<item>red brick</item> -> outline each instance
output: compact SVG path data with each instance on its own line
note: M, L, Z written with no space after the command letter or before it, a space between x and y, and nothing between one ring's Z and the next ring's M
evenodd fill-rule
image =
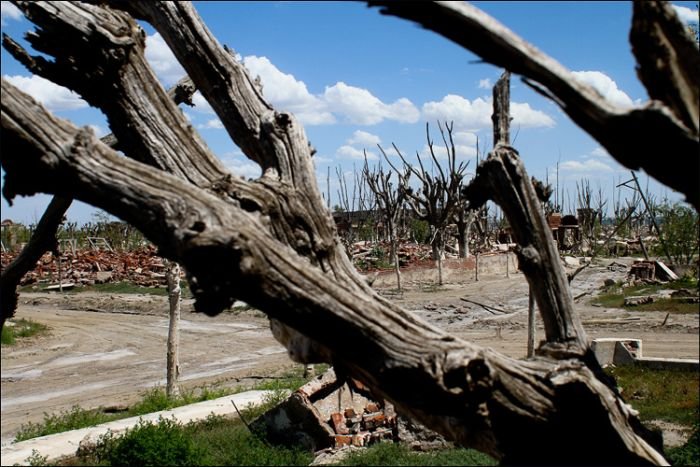
M354 417L357 415L352 407L349 407L345 409L344 413L345 417L349 419Z
M354 443L353 442L353 435L346 435L338 434L336 435L335 436L335 447L349 446Z
M369 402L366 407L366 411L367 413L371 413L378 412L380 409L377 403Z
M360 432L360 433L353 435L352 436L352 445L358 447L362 447L366 445L370 435L368 432Z
M344 415L338 412L336 412L331 414L331 423L336 433L341 434L345 434L343 435L350 433L346 425L346 421Z
M365 429L370 430L380 426L383 426L386 418L383 412L376 412L364 415L363 416L363 424Z

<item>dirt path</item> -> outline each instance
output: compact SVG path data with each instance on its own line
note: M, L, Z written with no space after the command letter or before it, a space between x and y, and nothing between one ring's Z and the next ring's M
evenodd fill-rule
M168 322L166 315L112 313L69 310L44 303L40 305L21 305L16 317L30 319L49 325L52 334L20 345L2 348L2 437L3 443L12 437L21 423L42 421L44 412L52 413L68 409L77 404L84 408L125 405L137 401L139 394L156 385L165 385L165 365ZM214 319L199 314L183 313L181 324L180 368L182 385L189 388L217 382L224 386L250 383L250 377L269 375L294 365L288 358L285 349L272 338L266 318L256 312L245 312L238 316L227 312Z
M42 421L44 412L55 413L78 404L84 408L130 404L139 399L139 394L156 384L164 385L167 320L165 296L74 294L26 294L21 297L17 318L28 318L51 326L50 335L2 349L2 443L10 441L22 423ZM527 288L523 274L513 273L508 277L484 277L478 282L451 284L438 288L425 284L414 284L399 297L387 289L379 291L415 314L462 338L518 358L526 356ZM189 312L192 303L183 306L180 358L183 385L190 388L216 382L226 386L249 384L255 379L294 367L283 348L272 338L266 317L255 310L222 314L215 318ZM643 339L643 355L654 357L699 358L698 314L672 314L665 326L661 326L666 314L662 312L635 312L589 306L585 303L607 278L620 279L625 273L600 267L587 269L573 282L573 296L589 292L576 303L589 337L631 337ZM493 313L463 298L513 312L509 314ZM544 335L539 325L538 338Z

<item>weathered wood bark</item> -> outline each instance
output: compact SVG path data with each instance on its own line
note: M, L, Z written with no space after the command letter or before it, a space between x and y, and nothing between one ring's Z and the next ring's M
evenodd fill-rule
M629 406L625 404L612 381L606 379L589 350L551 246L532 186L512 148L499 146L479 169L469 197L477 204L493 194L517 229L521 263L530 283L537 283L537 299L545 324L547 342L533 360L519 361L450 336L376 294L349 263L316 185L310 147L301 127L292 115L276 112L267 104L240 63L217 43L189 3L109 2L148 20L162 35L244 153L263 167L263 176L254 182L226 173L165 94L143 58L142 32L129 16L118 11L77 3L18 3L41 26L34 47L57 58L58 67L69 57L95 56L110 63L80 60L82 83L65 82L68 86L82 89L104 111L117 138L131 137L125 159L94 137L93 133L56 118L4 79L2 83L2 165L9 177L4 190L5 197L42 191L80 199L115 214L140 229L159 248L160 254L184 266L199 311L216 314L240 298L270 315L273 334L286 345L292 358L301 362L331 362L338 371L352 375L407 414L463 445L472 446L510 463L566 463L574 451L580 463L665 463L645 439L647 434ZM500 192L482 192L475 187L489 188L489 183L499 183ZM65 47L51 47L67 36ZM100 85L111 92L100 98ZM597 447L581 451L581 444Z
M35 267L37 262L45 252L57 249L56 236L59 225L73 201L70 197L54 196L42 216L28 243L18 257L3 270L0 279L0 311L1 325L4 326L5 321L13 316L16 310L18 297L17 288L24 275ZM7 36L3 36L3 45L10 53L30 70L51 80L51 74L46 74L43 68L17 43ZM184 77L166 92L176 104L185 103L192 106L191 98L195 91L194 85L188 77ZM117 139L112 133L101 138L102 142L113 148L117 147Z
M57 230L66 212L72 201L70 198L54 197L39 221L31 238L15 260L2 270L0 277L0 310L3 328L6 320L12 317L17 307L18 299L17 288L22 277L36 266L37 261L48 251L55 251L58 247L56 237Z
M662 183L685 195L688 202L700 211L700 187L697 176L700 171L700 135L698 129L698 90L695 77L700 66L698 50L667 2L635 2L630 36L639 67L638 72L652 100L640 108L624 109L615 107L590 86L577 80L567 69L476 7L463 2L409 2L369 1L369 6L381 6L380 12L414 21L479 55L483 60L522 75L524 82L551 99L578 125L593 137L623 166L636 170L642 169Z
M536 324L536 320L535 303L534 296L531 286L528 293L528 329L527 352L527 357L530 358L535 356L535 344Z
M166 373L166 393L169 398L177 396L179 392L178 384L179 374L179 327L181 304L180 269L179 265L172 261L168 266L166 274L169 302L169 322L167 344Z

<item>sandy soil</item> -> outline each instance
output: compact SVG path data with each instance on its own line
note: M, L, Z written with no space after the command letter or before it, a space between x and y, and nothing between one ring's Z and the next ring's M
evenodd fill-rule
M77 404L84 408L124 405L135 402L148 387L164 384L167 328L167 306L165 297L136 295L32 293L21 296L17 318L28 318L51 326L50 334L2 349L2 409L2 444L10 441L22 423L42 421L44 412L55 413ZM460 337L515 357L524 357L526 352L527 284L522 273L511 273L509 277L482 277L480 281L434 287L413 282L401 296L386 288L380 292L425 319ZM180 367L183 386L190 388L214 383L225 386L248 385L263 377L282 372L296 365L287 358L286 351L272 338L266 317L256 310L222 314L214 319L190 312L192 303L184 302L181 324ZM576 302L589 338L604 337L631 337L643 339L643 355L653 357L699 358L698 314L673 314L662 327L666 312L634 312L590 306L587 302L606 278L621 279L626 273L601 266L588 269L578 276L572 285L573 296L588 293ZM495 314L463 298L511 312ZM544 331L538 326L538 338Z

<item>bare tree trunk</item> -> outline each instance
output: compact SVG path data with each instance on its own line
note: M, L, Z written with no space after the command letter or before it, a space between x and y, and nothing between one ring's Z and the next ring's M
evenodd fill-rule
M170 262L166 274L169 302L169 323L167 345L166 393L169 398L175 397L179 394L178 381L180 372L179 369L179 325L181 305L180 268L178 263L174 262Z
M479 280L479 252L477 251L474 256L475 256L475 282L478 282Z
M398 243L394 237L391 243L393 265L394 265L395 272L397 284L397 289L400 293L401 289L402 291L400 266L398 252Z
M535 311L535 301L531 286L530 286L529 290L528 301L528 328L527 351L527 357L529 358L534 357L535 353L536 314Z

